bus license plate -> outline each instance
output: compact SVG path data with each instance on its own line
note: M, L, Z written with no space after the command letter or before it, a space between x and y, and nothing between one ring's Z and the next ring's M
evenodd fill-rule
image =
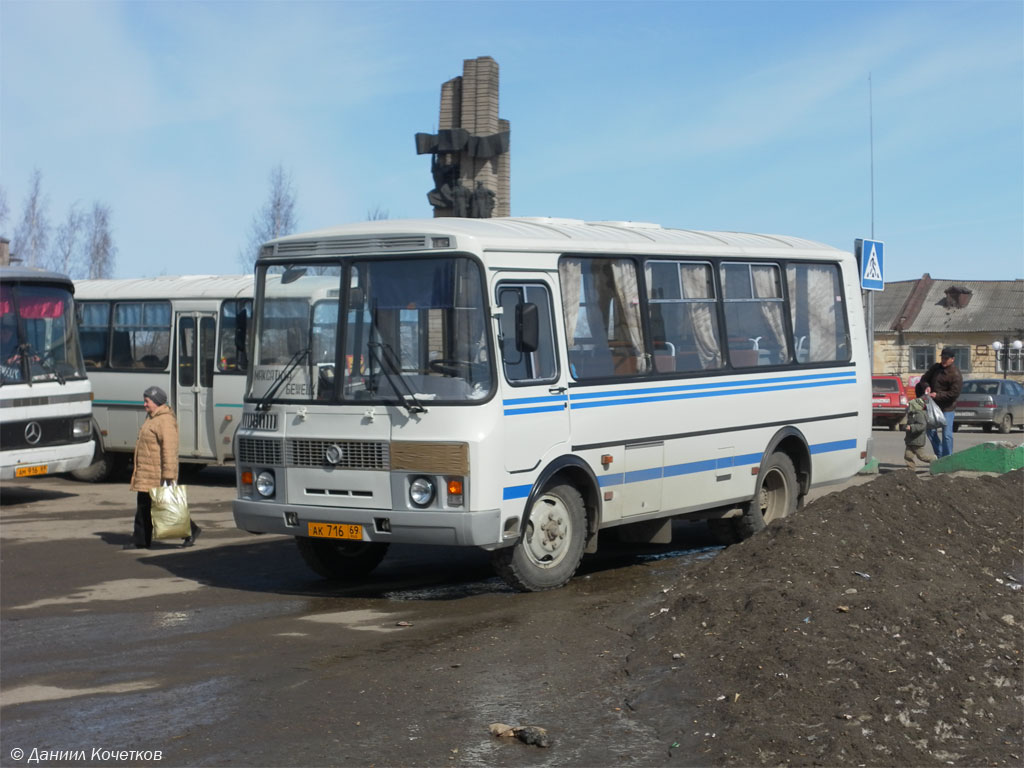
M33 466L27 466L17 467L15 470L15 477L27 477L47 474L48 465L37 465Z
M312 537L342 539L351 540L362 540L362 526L357 524L341 524L318 522L308 522L308 535Z

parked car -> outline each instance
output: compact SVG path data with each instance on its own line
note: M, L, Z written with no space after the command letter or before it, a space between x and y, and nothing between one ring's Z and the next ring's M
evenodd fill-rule
M979 426L986 432L990 432L997 426L1002 433L1008 433L1015 425L1024 430L1024 387L1012 380L1000 379L973 379L964 382L960 397L956 404L954 423L954 431L964 425Z
M890 430L896 430L897 426L904 420L908 399L902 380L899 376L891 375L874 375L872 379L872 426L888 426Z

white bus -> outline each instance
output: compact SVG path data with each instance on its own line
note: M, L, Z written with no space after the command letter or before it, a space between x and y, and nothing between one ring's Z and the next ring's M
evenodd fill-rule
M73 474L80 480L101 481L126 467L132 456L139 428L146 415L142 407L142 391L153 384L165 390L178 421L181 468L197 470L207 465L231 462L233 435L241 414L245 364L244 341L246 315L252 309L253 275L193 275L146 278L81 280L77 284L79 323L85 364L95 392L93 407L97 440L93 464Z
M94 454L91 433L91 389L83 363L75 322L74 285L65 275L32 268L0 266L0 480L66 472L87 465Z
M740 540L795 510L810 487L842 481L862 468L869 450L871 375L855 259L850 253L792 237L667 229L653 224L530 218L440 220L376 221L281 238L265 245L258 260L245 408L236 438L238 496L233 507L237 527L250 532L293 535L308 566L327 578L356 579L377 566L391 542L472 546L491 551L496 571L517 590L540 590L561 586L573 576L584 553L596 552L599 534L615 528L630 541L668 542L673 518L705 519L724 542Z

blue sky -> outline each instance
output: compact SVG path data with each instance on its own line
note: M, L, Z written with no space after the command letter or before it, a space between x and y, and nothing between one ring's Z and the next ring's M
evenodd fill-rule
M269 170L279 162L293 176L299 231L363 220L376 207L396 218L432 216L425 196L432 186L429 155L415 155L414 133L436 131L441 82L462 74L462 60L488 54L501 66L500 116L511 121L512 215L653 221L668 226L798 235L850 250L855 238L872 236L871 125L874 139L874 236L886 243L886 279L932 277L970 280L1024 278L1024 3L1006 2L65 2L3 0L0 10L0 180L11 211L2 233L10 237L22 211L33 168L40 169L51 224L58 225L73 202L110 205L119 277L196 273L236 273L253 216L267 198Z

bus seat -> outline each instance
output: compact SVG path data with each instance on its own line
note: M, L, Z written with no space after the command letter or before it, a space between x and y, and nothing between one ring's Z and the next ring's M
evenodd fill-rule
M134 361L131 349L129 331L114 331L112 340L111 363L113 367L125 368L132 367Z

